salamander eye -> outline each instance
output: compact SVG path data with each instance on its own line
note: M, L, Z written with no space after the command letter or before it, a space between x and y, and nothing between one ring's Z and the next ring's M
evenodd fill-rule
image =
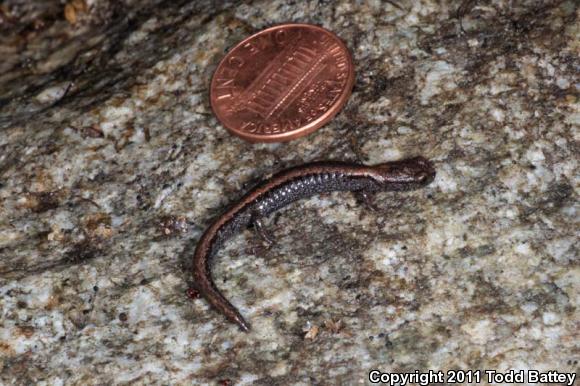
M432 178L432 175L429 173L425 171L421 171L423 172L418 173L416 177L417 181L422 183L428 181Z

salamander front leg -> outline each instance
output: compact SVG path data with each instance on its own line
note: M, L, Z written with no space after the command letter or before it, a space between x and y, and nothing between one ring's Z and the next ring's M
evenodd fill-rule
M270 234L268 233L263 225L262 221L259 219L254 219L252 222L254 228L258 234L267 245L270 246L274 243Z
M358 201L364 204L364 206L371 210L372 211L379 211L379 209L374 203L374 195L364 191L358 191L354 193L357 200Z

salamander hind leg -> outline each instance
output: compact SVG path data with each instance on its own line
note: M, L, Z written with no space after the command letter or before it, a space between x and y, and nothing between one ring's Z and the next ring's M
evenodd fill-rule
M267 230L265 228L262 221L260 219L256 218L252 220L252 222L253 226L256 231L263 241L269 246L271 246L274 242L271 236Z

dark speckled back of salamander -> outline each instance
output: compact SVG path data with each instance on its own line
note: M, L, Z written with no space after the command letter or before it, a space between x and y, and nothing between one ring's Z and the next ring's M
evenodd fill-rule
M430 162L421 157L369 166L357 164L334 162L324 162L307 164L280 172L251 190L213 223L202 236L197 246L193 260L193 273L195 285L200 293L213 306L231 321L237 323L243 331L248 331L250 327L236 309L223 296L215 286L211 277L210 261L225 240L251 224L260 225L260 219L297 200L322 193L336 191L356 191L364 193L374 193L380 191L401 191L415 189L427 184L435 178L435 172Z
M267 216L273 212L297 200L322 193L336 191L377 191L380 189L378 184L367 177L352 175L357 169L361 170L359 166L335 163L318 163L309 165L313 172L288 179L279 185L260 196L256 202L251 205L259 216ZM294 170L286 172L291 175Z

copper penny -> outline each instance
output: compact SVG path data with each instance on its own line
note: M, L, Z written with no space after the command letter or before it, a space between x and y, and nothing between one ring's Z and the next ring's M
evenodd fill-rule
M318 26L303 24L285 24L263 30L238 43L218 65L211 82L210 97L212 108L220 121L230 132L250 142L275 142L288 141L308 134L324 125L341 110L351 93L354 80L353 62L348 49L336 35Z

